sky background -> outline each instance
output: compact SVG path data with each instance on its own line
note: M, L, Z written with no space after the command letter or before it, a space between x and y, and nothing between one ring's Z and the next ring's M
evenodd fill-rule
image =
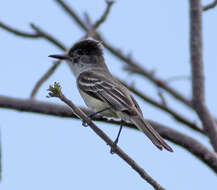
M66 190L73 189L153 189L150 185L143 181L138 174L117 156L109 154L110 148L88 128L82 127L80 121L43 115L17 112L4 109L0 109L0 124L2 140L2 154L3 174L0 189L4 190L19 189L25 190L62 189ZM115 3L107 20L100 28L106 39L117 47L121 48L125 54L132 53L133 57L145 67L150 70L155 70L157 76L166 79L176 76L190 76L189 51L189 10L188 1L161 0L145 1L128 1L120 0ZM216 174L185 150L169 142L175 153L157 150L142 133L134 130L124 129L121 135L119 145L127 153L155 179L166 189L195 189L199 190L210 189L217 186ZM48 54L61 53L58 49L44 40L25 39L16 37L0 29L0 48L1 56L0 69L0 94L20 98L28 98L35 83L46 71L52 64L52 60L48 58ZM29 23L33 23L52 33L68 47L72 45L84 35L82 31L54 1L4 0L0 2L0 20L21 30L32 32ZM204 13L203 19L204 55L204 62L206 81L206 89L207 105L215 116L217 104L216 97L217 91L215 87L216 83L217 61L217 28L216 24L217 16L217 8ZM75 85L75 80L66 64L62 64L51 78L40 89L37 99L52 102L62 103L58 100L45 98L48 86L56 81L61 83L64 94L78 105L84 105ZM126 81L130 84L134 83L139 88L154 98L159 99L156 89L146 80L140 77L130 76L122 70L124 64L105 51L105 59L109 68L113 74ZM196 138L201 142L210 147L206 138L192 132L176 122L166 114L141 101L136 97L141 106L145 117L164 124ZM66 1L83 17L83 12L88 12L93 21L100 17L106 6L103 0L78 0ZM198 118L181 105L165 94L169 105L198 123ZM171 85L187 96L191 97L190 80L172 81ZM114 140L118 132L118 128L101 123L96 124ZM211 2L207 0L203 4Z

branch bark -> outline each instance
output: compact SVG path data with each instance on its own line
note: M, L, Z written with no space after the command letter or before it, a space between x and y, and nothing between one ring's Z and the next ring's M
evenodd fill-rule
M202 43L202 8L200 0L190 0L190 43L191 61L192 83L192 98L194 108L196 111L200 119L203 124L203 127L210 140L211 143L215 151L217 151L217 125L214 119L211 115L205 103L205 93L204 72L203 66Z
M78 117L90 127L102 140L106 142L106 144L110 146L114 153L116 154L128 164L140 175L142 179L146 181L151 185L157 190L165 190L159 183L146 173L144 169L139 166L133 159L122 150L119 146L115 145L115 148L113 142L101 129L96 126L93 122L81 109L77 107L68 99L67 99L61 91L61 87L58 83L54 83L54 86L50 86L49 89L49 96L47 97L56 97L58 98L70 107L77 116Z
M1 21L0 22L0 28L4 29L5 30L10 33L14 34L14 35L26 38L39 38L40 36L39 34L26 32L16 29L15 28L10 26L6 24Z
M119 59L124 62L132 68L135 70L132 70L131 68L131 72L134 72L143 76L157 86L161 88L167 92L171 95L176 99L180 101L189 107L192 108L191 102L180 93L179 92L168 85L161 79L156 77L150 72L149 72L144 68L140 66L142 64L140 64L135 61L134 61L127 56L123 55L119 49L111 45L97 32L96 32L94 37L98 40L102 41L103 44L106 49L112 54ZM67 3L62 0L56 0L56 1L60 6L78 25L80 27L86 32L88 32L90 30L78 15Z
M203 7L203 11L206 11L216 7L217 5L217 0L214 0L213 2Z
M183 124L191 129L200 133L204 135L205 135L204 130L202 129L194 123L171 108L166 105L162 104L159 103L150 97L146 95L142 92L141 92L133 87L126 84L125 82L121 81L126 87L136 95L146 102L152 105L153 106L158 108L172 116L175 120Z
M38 91L41 86L46 80L50 78L50 77L55 71L61 62L62 61L58 61L54 62L52 66L48 69L44 75L42 75L42 77L38 80L33 89L30 96L31 99L34 99Z
M164 126L156 122L150 121L152 125L158 132L161 136L178 145L182 147L189 152L199 159L217 174L217 154L211 151L203 145L196 140L190 137L170 128ZM23 99L15 98L4 96L0 96L0 108L15 110L25 112L44 114L54 116L70 118L74 118L77 119L76 115L74 115L70 108L66 106L57 104L39 101L28 99ZM98 116L95 120L120 126L120 121L119 121ZM85 114L89 115L92 113L89 109L81 108ZM128 123L126 127L134 129L138 129L133 125Z

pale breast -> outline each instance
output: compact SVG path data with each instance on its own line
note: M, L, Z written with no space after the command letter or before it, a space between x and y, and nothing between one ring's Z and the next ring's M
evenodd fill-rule
M91 96L84 92L79 90L80 93L83 98L85 103L89 108L95 112L97 112L109 107L111 107L106 103L101 101ZM105 111L99 114L109 117L117 117L117 116L111 109L106 111Z

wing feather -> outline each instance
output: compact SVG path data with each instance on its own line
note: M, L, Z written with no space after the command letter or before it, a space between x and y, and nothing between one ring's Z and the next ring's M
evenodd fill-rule
M132 98L132 97L129 92L125 87L118 85L120 83L116 81L114 82L113 82L101 74L96 72L95 72L88 71L84 72L78 77L77 84L79 88L89 95L92 96L97 99L107 103L113 109L117 111L125 111L129 114L132 115L136 114L134 108L137 107L134 102L136 101Z

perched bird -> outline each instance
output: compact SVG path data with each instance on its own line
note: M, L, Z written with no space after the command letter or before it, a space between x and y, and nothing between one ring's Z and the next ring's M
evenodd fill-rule
M112 76L105 63L103 52L103 48L101 42L95 40L89 39L85 39L75 44L67 53L60 55L52 55L48 56L51 57L67 61L71 67L77 82L77 87L87 106L97 113L104 115L102 116L114 117L119 118L124 121L129 121L133 123L136 127L146 134L155 146L161 150L164 148L172 153L172 149L163 139L152 127L149 122L144 119L140 108L136 101L133 97L130 92L122 83Z

